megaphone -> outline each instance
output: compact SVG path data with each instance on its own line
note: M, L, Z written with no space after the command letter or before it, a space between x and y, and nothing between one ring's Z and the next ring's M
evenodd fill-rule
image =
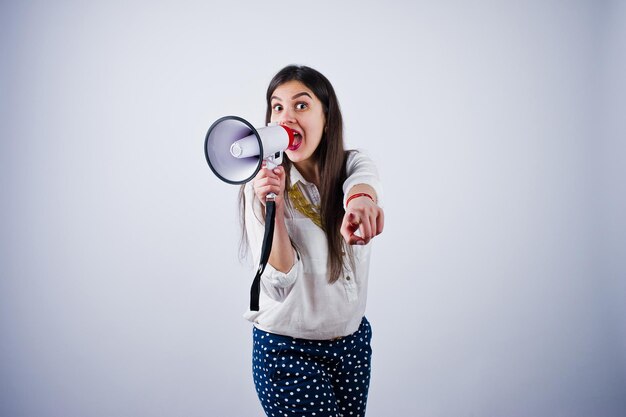
M242 184L251 180L261 168L264 160L271 169L282 162L282 152L293 145L294 133L292 129L281 125L271 125L260 128L254 128L248 121L236 116L225 116L214 122L208 130L205 140L205 153L206 159L213 173L223 181L232 184Z

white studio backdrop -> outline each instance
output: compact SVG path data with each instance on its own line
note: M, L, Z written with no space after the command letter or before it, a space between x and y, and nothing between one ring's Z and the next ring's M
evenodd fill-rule
M348 147L365 149L378 164L385 188L386 231L375 239L368 310L374 333L374 362L368 416L626 416L626 234L624 181L626 4L619 1L410 2L406 1L285 2L133 1L4 1L0 6L0 195L0 417L53 417L262 416L251 378L251 326L241 317L247 304L251 268L238 262L237 188L217 181L204 161L203 138L211 122L231 113L262 126L265 88L276 71L290 63L309 65L323 72L335 86L344 114Z

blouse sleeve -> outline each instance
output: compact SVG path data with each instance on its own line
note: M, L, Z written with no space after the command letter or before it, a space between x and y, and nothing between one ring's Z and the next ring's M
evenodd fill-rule
M378 205L382 207L382 187L376 166L370 157L361 151L352 151L348 157L346 169L347 171L347 178L343 184L343 189L344 197L343 201L345 210L349 190L357 184L366 184L372 187L376 191Z

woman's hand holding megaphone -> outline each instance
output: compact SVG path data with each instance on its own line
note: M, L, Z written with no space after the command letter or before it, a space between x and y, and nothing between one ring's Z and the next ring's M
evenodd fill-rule
M285 179L285 171L282 166L278 166L273 169L268 169L264 160L263 165L253 180L253 187L256 195L264 206L268 195L268 194L272 193L276 195L275 199L276 205L276 219L284 219L284 201Z

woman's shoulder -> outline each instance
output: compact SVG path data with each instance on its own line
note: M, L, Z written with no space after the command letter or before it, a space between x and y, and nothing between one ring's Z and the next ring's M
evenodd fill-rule
M349 172L355 169L363 168L367 168L371 169L376 170L376 165L373 159L366 150L362 149L354 149L346 151L346 170Z

